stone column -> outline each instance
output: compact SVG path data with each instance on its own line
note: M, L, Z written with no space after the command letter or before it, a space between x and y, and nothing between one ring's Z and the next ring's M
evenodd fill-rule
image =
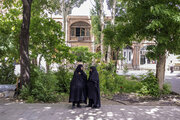
M133 69L137 70L140 69L140 45L136 44L135 46L134 44L133 57Z

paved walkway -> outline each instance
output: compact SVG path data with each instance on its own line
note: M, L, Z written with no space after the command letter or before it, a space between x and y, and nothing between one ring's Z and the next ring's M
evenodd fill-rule
M86 107L71 109L71 105L66 103L54 104L27 104L11 103L7 103L5 104L0 104L0 120L180 120L180 107L176 106L133 106L113 105L104 105L99 109L98 109L84 108Z

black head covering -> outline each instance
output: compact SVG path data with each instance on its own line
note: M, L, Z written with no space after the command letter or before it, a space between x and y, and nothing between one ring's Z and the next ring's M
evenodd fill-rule
M92 69L92 73L97 73L96 67L95 66L91 66L90 69Z
M99 76L97 70L95 66L92 66L90 68L92 71L90 71L90 77L89 78L93 79L93 80L97 80L96 82L99 84ZM97 79L98 79L98 80ZM98 82L97 81L98 81Z
M82 74L83 70L80 68L84 66L81 64L79 64L76 69L75 72L78 72L76 73L81 72Z

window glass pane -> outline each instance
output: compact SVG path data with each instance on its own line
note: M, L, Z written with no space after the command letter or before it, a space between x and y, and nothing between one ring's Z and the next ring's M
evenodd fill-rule
M151 64L151 60L149 59L147 59L147 64Z
M90 29L88 29L90 28L86 29L86 36L90 36Z
M76 35L77 37L80 36L80 28L76 28Z
M74 30L76 29L72 28L71 29L71 36L76 36L74 34Z
M145 55L141 55L140 64L145 64L146 63L145 60Z
M129 52L129 61L131 61L131 52Z
M85 36L85 28L81 28L81 36Z
M126 52L124 52L124 56L126 59Z

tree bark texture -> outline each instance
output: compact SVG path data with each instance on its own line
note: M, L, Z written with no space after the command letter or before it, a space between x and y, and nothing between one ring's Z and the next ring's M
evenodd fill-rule
M116 56L115 60L116 58L115 65L115 72L116 72L118 64L119 54L120 48L118 48L116 52Z
M101 23L101 36L100 40L101 44L101 61L105 61L104 48L104 41L103 43L104 36L103 32L104 28L104 5L103 7L104 0L100 0L100 5L101 3L100 8L100 13L101 21L100 19Z
M112 20L111 18L111 23L114 27L115 23L115 19L116 9L116 5L117 1L115 0L113 0L113 5L111 9L111 14ZM111 56L111 47L112 46L108 45L107 59L107 63L110 63L112 57Z
M22 0L23 4L23 21L21 26L20 41L20 64L21 68L20 79L21 89L22 87L22 85L28 85L30 81L30 66L29 51L28 49L29 45L29 28L30 24L31 10L31 6L32 0Z
M111 47L112 46L108 45L107 58L107 63L110 63L111 59Z
M158 80L160 90L163 90L163 87L165 75L165 70L166 58L166 54L162 55L160 55L157 61L156 68L156 77Z

